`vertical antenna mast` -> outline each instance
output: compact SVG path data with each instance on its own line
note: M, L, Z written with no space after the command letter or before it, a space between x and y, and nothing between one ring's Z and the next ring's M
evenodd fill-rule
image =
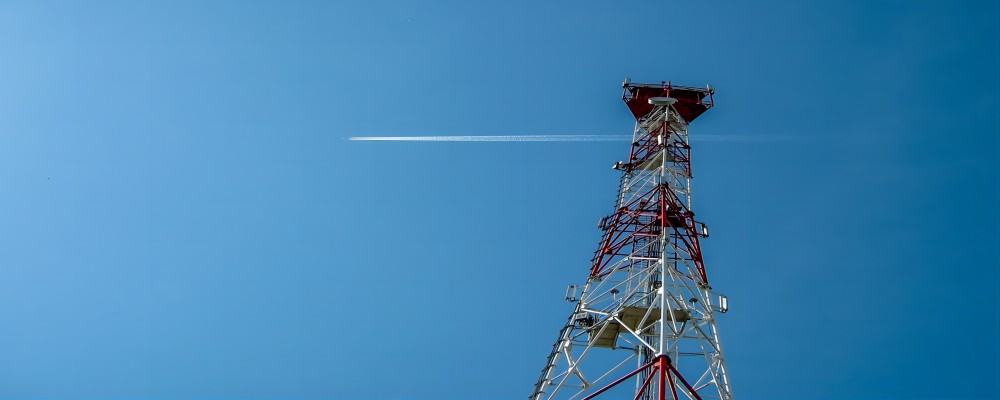
M732 399L724 356L716 325L715 314L727 312L728 300L710 287L699 240L709 236L706 225L694 219L691 195L691 149L688 138L688 124L713 106L714 89L673 86L667 82L656 84L635 84L626 79L622 98L636 119L628 162L616 162L612 168L623 172L614 211L600 220L599 227L603 233L585 285L569 287L566 298L576 306L552 348L530 399L589 399L600 396L649 400L682 399Z

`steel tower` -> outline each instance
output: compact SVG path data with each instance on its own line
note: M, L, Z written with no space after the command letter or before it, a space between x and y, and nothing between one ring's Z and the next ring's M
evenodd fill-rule
M599 226L603 233L585 284L567 288L566 299L576 305L552 349L530 399L588 399L598 396L652 400L679 399L731 399L732 395L715 316L727 311L727 299L710 287L699 240L708 236L708 228L693 217L691 192L691 152L687 125L713 106L714 89L673 86L669 83L653 84L635 84L626 79L622 98L636 119L630 154L627 162L616 162L612 168L623 171L613 213L600 219Z

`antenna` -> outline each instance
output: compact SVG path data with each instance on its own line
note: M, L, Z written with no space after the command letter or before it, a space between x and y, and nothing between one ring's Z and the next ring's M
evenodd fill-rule
M611 398L654 399L733 399L715 315L728 311L728 299L710 286L700 241L708 236L708 227L694 218L691 195L691 149L687 125L714 105L714 89L674 86L667 82L656 84L637 84L625 79L622 98L636 119L628 161L613 164L622 175L612 213L600 219L598 227L603 232L584 284L570 286L565 297L574 307L553 345L531 395L530 400Z

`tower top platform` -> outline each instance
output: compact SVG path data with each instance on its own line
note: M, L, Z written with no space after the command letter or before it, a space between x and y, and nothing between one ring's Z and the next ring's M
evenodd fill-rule
M649 103L649 98L660 97L668 97L677 99L673 106L682 117L689 123L709 109L714 105L714 90L710 85L705 88L699 88L679 86L675 86L668 82L662 82L658 84L631 83L627 78L623 84L624 89L622 97L625 102L637 120L649 113L655 106Z

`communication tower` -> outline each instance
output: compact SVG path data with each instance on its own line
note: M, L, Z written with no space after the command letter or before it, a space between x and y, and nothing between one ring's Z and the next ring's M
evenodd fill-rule
M727 299L710 287L699 239L709 237L707 225L694 219L691 192L691 151L687 125L713 106L714 89L674 86L666 82L658 84L637 84L624 81L623 99L636 120L628 161L619 161L612 167L622 173L613 213L600 219L601 240L592 262L586 284L569 286L565 298L576 306L561 330L532 393L530 400L563 399L589 399L599 396L650 400L681 399L733 399L725 360L716 324L716 315L727 311Z

